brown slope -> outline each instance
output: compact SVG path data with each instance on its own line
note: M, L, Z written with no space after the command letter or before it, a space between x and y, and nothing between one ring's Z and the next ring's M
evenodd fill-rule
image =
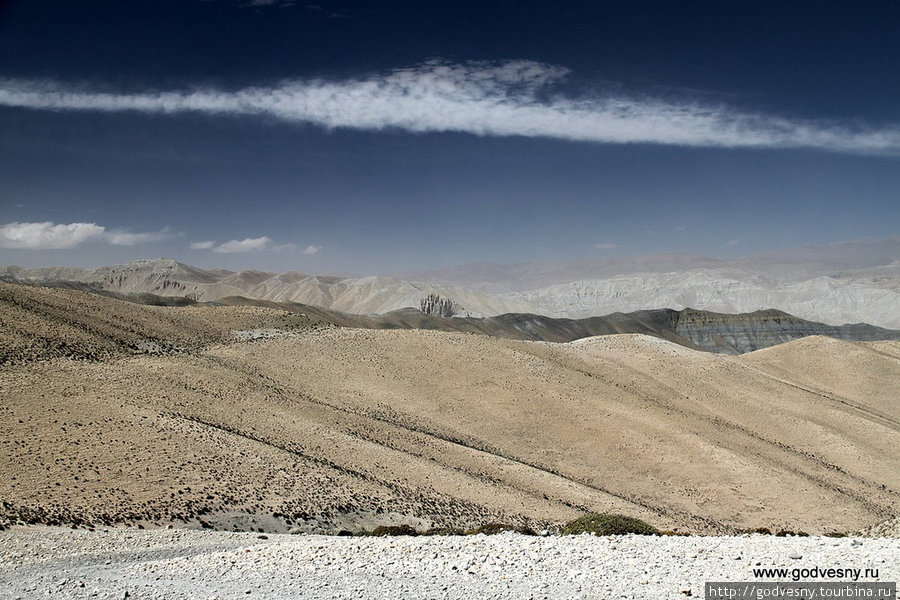
M899 487L896 456L884 456L885 440L898 441L898 429L833 403L823 407L819 396L772 380L730 358L695 352L641 335L593 338L565 345L502 342L480 337L417 332L371 332L335 330L295 348L287 339L264 366L301 389L358 408L382 405L444 435L465 435L495 452L674 515L693 516L738 526L761 518L779 526L796 517L805 527L825 528L829 522L846 525L890 511ZM281 355L306 367L290 371ZM816 497L819 508L797 493L801 489ZM893 491L879 492L883 483Z
M289 329L318 326L320 322L309 317L278 310L250 307L209 307L193 306L177 307L147 306L78 290L32 286L0 282L0 365L64 357L93 360L125 354L166 353L199 346L226 339L232 330L274 327Z
M0 380L0 496L6 518L32 515L38 519L127 521L142 518L164 522L178 516L223 520L230 513L268 516L267 529L312 516L332 530L393 512L439 524L472 524L489 519L550 521L568 519L580 510L614 510L646 518L661 526L706 531L762 526L821 531L855 529L884 519L896 510L900 486L898 447L900 429L889 420L797 383L790 370L778 377L747 360L698 352L654 338L632 335L591 338L568 344L533 343L454 333L347 329L303 330L266 340L221 343L170 355L125 356L93 362L59 360L3 367ZM69 306L75 322L112 308L87 295ZM228 327L217 307L192 308L223 331ZM867 378L871 363L855 364L843 377ZM69 334L47 317L48 336ZM811 342L809 354L820 354L819 346Z

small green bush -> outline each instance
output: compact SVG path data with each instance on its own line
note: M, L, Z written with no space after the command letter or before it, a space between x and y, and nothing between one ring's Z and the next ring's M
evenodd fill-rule
M807 533L802 531L780 530L775 533L775 537L785 537L789 536L802 537L808 537Z
M591 513L566 524L562 529L561 534L568 535L586 533L597 535L622 535L626 534L657 535L662 534L659 530L643 521L638 519L617 514L601 514Z
M500 523L488 523L482 525L475 529L465 532L470 535L482 534L489 535L493 535L510 531L525 535L537 535L534 531L526 527Z
M412 527L404 524L405 525L385 526L379 526L367 534L373 536L414 536L419 535L418 531Z
M466 534L463 530L451 527L442 527L440 528L432 528L425 531L422 535L429 536L460 536Z

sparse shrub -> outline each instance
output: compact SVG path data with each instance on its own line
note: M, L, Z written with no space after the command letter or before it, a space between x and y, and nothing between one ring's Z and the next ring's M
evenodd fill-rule
M415 536L419 535L419 532L411 526L403 524L404 525L382 526L378 526L367 535L373 536Z
M510 531L526 535L536 535L536 532L527 527L501 523L487 523L465 533L471 535L482 534L489 535L493 535Z
M457 528L449 527L443 527L439 528L432 528L425 531L422 535L429 536L460 536L466 533L462 530Z
M652 535L660 535L661 531L641 520L617 514L602 514L590 513L565 525L560 532L564 535L587 533L598 535L620 535L629 534Z
M772 531L768 528L764 527L757 527L759 528L752 529L747 531L747 533L752 533L764 535L772 535Z
M808 537L808 534L806 532L800 531L795 532L790 530L779 530L774 534L778 537L794 536L797 537Z
M847 534L842 532L832 531L833 532L828 532L824 534L827 537L838 538L842 538L847 537Z

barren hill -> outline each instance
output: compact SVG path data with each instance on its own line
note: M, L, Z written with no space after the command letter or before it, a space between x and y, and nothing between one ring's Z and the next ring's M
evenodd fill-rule
M497 519L540 524L568 519L584 510L625 512L667 528L709 532L761 526L818 532L857 529L896 515L900 497L900 455L887 449L900 447L900 343L852 343L816 337L740 357L710 354L644 335L599 336L564 344L508 340L469 334L411 330L370 330L324 326L315 319L258 307L146 307L74 291L30 288L18 295L4 286L4 352L11 358L0 372L0 508L4 521L163 524L185 520L217 527L330 530L404 521L422 525L469 525ZM9 330L21 322L57 343L89 348L119 339L109 351L33 354ZM139 354L143 338L178 349Z

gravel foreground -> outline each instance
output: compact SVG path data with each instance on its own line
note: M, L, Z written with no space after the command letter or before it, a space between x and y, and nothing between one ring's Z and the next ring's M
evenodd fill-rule
M764 581L753 577L753 567L879 569L879 582L900 579L900 539L746 536L726 537L568 536L532 537L509 533L491 536L443 537L358 538L171 530L112 529L93 532L52 528L24 528L0 533L0 598L80 598L199 599L264 598L268 599L465 598L672 598L703 597L705 581Z

